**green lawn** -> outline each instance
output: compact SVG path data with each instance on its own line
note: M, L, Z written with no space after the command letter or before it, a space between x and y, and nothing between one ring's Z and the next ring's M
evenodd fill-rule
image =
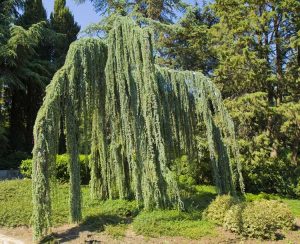
M215 192L213 187L200 187L192 197L188 197L185 201L186 211L170 210L149 212L143 211L140 214L135 201L116 200L100 201L90 199L88 186L82 186L83 210L83 220L81 226L85 229L91 231L104 231L116 238L123 236L129 224L133 224L134 230L138 233L147 236L157 236L161 235L190 237L196 239L204 236L216 234L215 226L211 223L201 219L201 212L215 196ZM14 227L19 226L30 226L31 211L32 207L31 200L31 180L13 180L11 181L4 181L0 182L0 226ZM58 184L53 191L53 225L57 226L68 223L68 185L62 185Z
M284 199L286 198L282 199L282 201L286 203L290 208L294 216L300 218L300 200L296 199Z
M201 219L201 213L208 205L216 195L215 187L209 186L196 186L190 194L188 191L183 191L184 211L172 210L140 211L135 201L116 200L100 201L90 199L89 190L88 186L82 186L83 210L83 220L81 224L82 230L97 231L104 231L115 238L122 238L129 224L132 224L134 232L147 236L155 237L160 236L181 236L194 239L198 239L204 236L213 236L217 235L215 225L207 221ZM30 226L31 212L32 207L31 200L31 180L13 180L0 182L0 226L12 227L21 226ZM57 184L52 194L53 200L53 225L57 226L68 223L68 185ZM300 200L290 199L280 199L288 204L295 216L300 217ZM266 194L262 195L247 194L245 198L249 201L259 198L270 197ZM275 196L270 196L273 197L280 198Z
M0 225L9 227L24 226L30 226L32 205L31 200L31 180L26 179L22 180L0 181ZM88 186L82 186L83 204L83 224L93 229L101 230L107 224L118 224L127 221L132 216L136 215L138 210L134 201L116 200L101 201L95 200L91 200L89 196L89 190ZM53 225L58 226L62 224L68 223L68 185L59 185L54 189L52 194L53 200Z

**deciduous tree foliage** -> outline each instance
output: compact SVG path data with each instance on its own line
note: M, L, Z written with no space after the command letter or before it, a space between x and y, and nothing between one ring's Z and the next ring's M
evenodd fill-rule
M71 45L65 64L55 75L47 90L44 102L38 114L34 129L33 172L33 221L35 237L39 238L46 233L50 223L51 208L50 183L51 170L57 151L61 114L65 115L65 127L67 150L70 162L70 217L72 222L81 221L80 181L78 157L78 146L80 138L85 138L86 144L91 139L91 195L102 199L115 198L135 198L139 205L149 209L174 206L182 207L177 182L169 168L171 161L184 153L188 155L200 149L194 137L194 133L201 120L205 125L211 160L213 165L215 182L221 194L228 193L235 194L237 189L244 191L237 145L235 140L233 123L223 105L220 93L209 79L201 73L189 71L179 71L167 69L155 65L152 30L148 27L141 28L129 17L119 17L110 32L107 42L96 39L83 39Z

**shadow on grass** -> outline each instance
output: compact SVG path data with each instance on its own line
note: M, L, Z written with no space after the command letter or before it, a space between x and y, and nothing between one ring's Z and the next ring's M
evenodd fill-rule
M76 239L80 237L80 233L85 232L89 233L90 232L101 232L105 230L105 226L109 225L114 226L121 224L125 224L126 225L132 223L134 217L136 217L140 210L128 210L124 211L123 208L118 209L119 214L108 214L112 211L109 209L105 212L100 214L87 216L79 225L69 229L63 232L57 233L53 233L45 238L41 243L62 243L71 241ZM182 194L182 200L184 204L184 210L181 215L169 216L162 215L160 220L169 221L173 221L185 219L195 220L199 220L199 212L202 212L211 202L216 196L216 193L203 190L192 190L190 189ZM99 243L95 241L96 242L85 242L88 243Z
M80 237L80 233L85 231L90 232L101 232L105 230L105 225L110 225L115 226L119 224L130 224L132 221L133 216L122 217L117 215L99 214L100 215L89 216L84 219L83 222L78 225L63 232L59 233L53 233L44 238L40 243L63 243L71 241L76 239ZM86 243L99 243L96 241L86 241Z
M199 191L197 192L191 193L188 195L183 197L184 206L184 210L188 212L197 211L203 212L208 206L215 198L217 195L218 194L204 191Z

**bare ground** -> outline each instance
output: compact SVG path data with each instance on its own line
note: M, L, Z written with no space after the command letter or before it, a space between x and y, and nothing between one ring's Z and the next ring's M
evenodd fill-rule
M193 240L180 237L165 237L153 238L135 234L131 226L125 231L125 236L119 239L115 239L104 232L98 233L83 230L77 225L65 225L57 228L53 228L51 237L57 241L56 243L85 244L96 244L100 243L115 244L123 243L128 244L140 244L144 243L151 244L194 244L198 243L205 244L224 244L239 243L243 244L270 243L300 244L300 219L297 219L297 229L293 231L289 231L282 234L280 239L276 241L264 241L245 239L239 236L224 230L222 228L218 228L218 235L213 237L204 237L198 240ZM30 228L22 227L17 228L0 228L0 234L15 238L24 242L24 244L32 244L32 232ZM4 243L0 239L0 244Z

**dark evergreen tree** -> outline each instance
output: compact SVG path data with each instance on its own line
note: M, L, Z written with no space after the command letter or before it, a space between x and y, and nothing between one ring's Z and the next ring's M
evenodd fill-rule
M220 21L210 29L214 52L220 63L214 71L215 80L219 85L224 96L228 98L228 105L232 116L238 126L238 133L242 154L242 160L245 171L246 187L252 191L278 192L282 194L297 194L296 186L300 179L299 170L295 169L299 166L299 152L300 148L298 136L299 132L299 46L299 34L300 2L296 0L270 1L261 1L233 0L220 1L216 0L211 6Z
M13 150L30 152L33 145L33 126L37 111L39 109L45 85L49 82L49 79L52 74L49 70L48 54L43 41L46 39L43 37L33 52L30 59L24 65L29 73L23 73L20 79L24 87L20 88L14 87L11 91L10 123L10 145ZM47 23L47 16L41 0L26 0L24 6L24 14L18 19L17 24L28 30L33 24L41 22ZM31 68L35 70L36 75L30 72Z
M64 35L59 42L54 43L52 57L54 61L57 65L59 67L63 65L65 58L67 52L70 44L77 39L77 36L80 30L79 25L74 21L74 17L70 11L68 7L66 7L66 0L55 0L54 5L54 12L50 16L50 21L51 29L58 33L60 33Z
M43 5L42 0L26 0L25 3L24 8L24 12L22 16L20 18L18 22L21 25L25 28L29 28L32 24L37 23L41 21L47 21L47 16L46 11Z
M185 15L179 20L177 28L169 28L168 31L161 33L159 39L159 47L161 55L161 59L160 62L171 67L189 70L199 70L207 74L212 73L217 64L216 56L212 51L211 43L209 35L209 30L218 20L207 6L202 7L204 8L197 7L188 9Z
M1 96L5 101L5 110L1 111L7 111L9 121L7 123L10 132L9 137L10 151L25 150L25 133L26 129L25 116L25 102L26 87L29 82L42 82L45 78L40 74L41 67L39 63L33 62L31 60L35 55L35 50L41 37L42 30L44 29L44 23L35 24L25 29L17 25L12 26L12 23L19 24L21 17L19 19L18 8L22 7L28 11L29 4L22 1L5 1L0 4L3 4L3 10L1 7L1 27L4 29L1 41L0 63L1 69L0 74L0 78L2 85ZM45 16L43 12L40 16ZM32 146L32 141L28 144Z
M0 27L2 31L0 37L1 45L0 59L1 71L0 75L1 85L1 106L5 106L5 110L1 110L3 115L6 110L5 114L9 131L8 135L10 152L22 151L31 152L33 144L33 126L37 112L40 107L45 87L49 82L54 72L62 63L70 43L76 39L79 28L74 22L74 18L70 12L65 6L65 2L57 1L55 5L55 16L52 21L56 23L52 26L48 22L45 9L41 0L16 1L8 0L1 3L3 6L0 17ZM1 129L1 134L4 142L5 139L3 129ZM22 14L20 17L18 11L22 7ZM17 25L11 29L13 21ZM58 35L56 32L67 32ZM73 27L68 23L74 23Z

